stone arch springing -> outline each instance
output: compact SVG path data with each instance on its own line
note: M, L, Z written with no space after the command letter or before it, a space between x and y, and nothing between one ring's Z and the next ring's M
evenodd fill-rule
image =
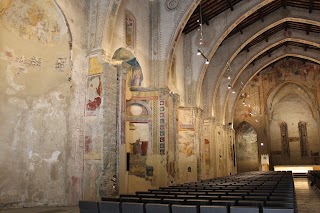
M120 48L115 51L115 52L113 56L113 62L117 64L121 64L127 68L128 69L127 76L127 83L129 87L141 87L142 85L143 77L143 73L140 65L137 59L131 51L125 48Z

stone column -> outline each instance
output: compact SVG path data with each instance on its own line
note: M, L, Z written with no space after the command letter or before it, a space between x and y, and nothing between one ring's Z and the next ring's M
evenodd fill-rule
M216 173L218 177L221 177L226 175L226 165L225 165L227 161L226 160L226 148L225 141L226 136L225 125L216 125L215 128L215 143L216 159L217 163L216 168Z
M99 193L100 197L108 197L117 195L118 193L117 181L118 177L118 164L117 157L118 151L117 130L117 103L118 99L117 72L117 68L105 62L103 65L102 81L103 81L102 85L104 85L102 89L103 98L104 102L102 105L103 115L102 125L104 130L103 134L102 155L102 170L101 175L99 179ZM116 188L113 188L115 182Z
M117 142L118 140L117 149L117 164L118 168L117 172L118 180L117 178L118 189L118 193L127 193L128 174L127 173L127 162L126 157L127 159L126 138L126 100L127 78L127 74L128 68L125 63L121 65L117 66L118 77L117 78L118 83L117 112Z

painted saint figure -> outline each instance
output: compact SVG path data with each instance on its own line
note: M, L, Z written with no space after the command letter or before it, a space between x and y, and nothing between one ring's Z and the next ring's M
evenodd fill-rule
M141 83L143 79L143 76L141 68L137 68L139 69L133 69L132 72L132 76L130 85L133 86L141 86Z

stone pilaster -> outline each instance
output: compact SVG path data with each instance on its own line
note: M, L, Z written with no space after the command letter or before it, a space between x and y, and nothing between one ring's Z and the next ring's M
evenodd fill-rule
M103 69L102 78L104 87L102 93L104 102L102 106L103 113L103 117L102 124L104 129L102 150L103 162L101 175L99 181L99 193L100 197L107 197L114 196L118 194L118 189L117 185L118 179L118 165L117 156L118 152L117 129L117 105L118 99L117 95L118 91L117 80L117 68L107 63L103 64Z

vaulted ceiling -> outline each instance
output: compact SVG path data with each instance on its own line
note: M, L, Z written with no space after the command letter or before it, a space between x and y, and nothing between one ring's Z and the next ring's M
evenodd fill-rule
M264 22L267 16L273 13L282 12L279 10L284 10L288 7L294 7L306 10L310 13L316 10L320 12L320 1L314 0L276 0L261 8L246 18L235 28L230 32L226 38L227 39L238 33L242 34L246 30L248 29L257 22ZM205 24L210 25L210 20L227 10L231 10L231 13L239 2L247 0L202 0L189 19L183 31L186 35L199 27L199 20L202 19L202 23ZM250 51L250 48L262 42L268 42L269 39L277 33L281 31L297 30L305 32L306 36L312 33L320 34L320 27L305 23L301 23L290 21L286 21L271 28L257 37L245 46L241 51ZM280 44L272 48L258 57L255 61L259 60L266 56L270 56L272 52L284 46L296 46L301 47L302 50L306 51L311 49L320 51L320 45L316 46L294 42L289 42L289 41Z

